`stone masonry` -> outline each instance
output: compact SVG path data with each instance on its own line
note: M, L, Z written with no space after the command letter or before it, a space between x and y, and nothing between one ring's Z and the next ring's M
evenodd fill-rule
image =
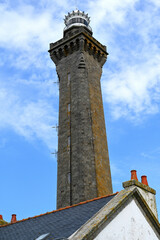
M103 107L100 80L102 72L102 67L106 60L107 56L106 47L100 44L97 40L92 37L92 33L84 27L75 27L75 26L64 32L64 37L59 41L50 44L50 50L49 50L51 58L56 65L56 68L59 79L59 122L58 145L58 171L57 194L57 208L60 208L78 203L87 200L112 193L112 188L110 168L107 142Z

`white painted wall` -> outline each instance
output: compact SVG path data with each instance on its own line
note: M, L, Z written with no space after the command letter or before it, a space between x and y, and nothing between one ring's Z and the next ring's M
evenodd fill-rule
M159 240L160 238L157 237L150 225L147 221L139 208L136 203L134 199L111 221L103 230L102 230L94 240Z
M134 190L132 189L137 188L143 197L150 208L154 214L157 219L158 219L158 216L156 203L156 199L154 194L146 190L139 187L132 185L134 186L129 186L127 189L127 187L124 189L129 190Z
M156 203L155 195L140 188L138 188L138 189L142 195L152 211L157 218L158 220L158 217Z

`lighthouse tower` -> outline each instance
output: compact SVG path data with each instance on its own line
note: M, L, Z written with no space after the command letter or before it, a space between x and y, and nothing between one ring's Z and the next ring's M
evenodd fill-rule
M57 208L68 206L87 200L112 193L112 186L109 159L107 142L104 115L101 90L100 80L102 72L102 68L107 58L107 54L106 47L97 41L92 35L92 30L89 24L91 19L84 12L77 10L65 15L65 26L62 39L54 43L51 43L49 52L51 58L55 64L59 80L59 120L58 143L58 170L57 193Z

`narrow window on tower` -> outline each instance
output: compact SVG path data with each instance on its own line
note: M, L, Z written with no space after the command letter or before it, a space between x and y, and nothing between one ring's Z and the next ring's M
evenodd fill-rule
M70 114L70 102L67 106L67 113L69 117Z
M68 176L68 184L70 184L71 180L71 173L69 171Z
M69 87L70 83L70 73L68 73L67 76L67 80L68 80L67 84Z

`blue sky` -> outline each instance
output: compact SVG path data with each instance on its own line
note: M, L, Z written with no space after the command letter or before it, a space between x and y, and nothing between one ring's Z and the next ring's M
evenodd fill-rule
M57 151L57 134L56 129L51 127L58 125L58 94L57 77L55 67L49 57L48 51L50 42L54 42L62 38L64 25L63 20L65 14L75 9L75 1L59 0L42 0L36 1L32 0L0 0L0 7L0 92L0 146L1 196L0 212L7 221L11 221L11 214L16 213L18 220L54 210L56 206L56 156L50 153ZM95 0L93 1L79 1L78 8L88 13L91 18L91 25L94 37L103 44L107 46L109 54L108 59L103 69L102 84L103 99L111 167L114 192L122 190L122 182L130 180L130 170L137 169L139 181L141 175L147 175L150 187L156 189L158 210L160 214L160 190L159 186L160 172L160 71L160 18L160 2L156 0L145 1L137 0Z

